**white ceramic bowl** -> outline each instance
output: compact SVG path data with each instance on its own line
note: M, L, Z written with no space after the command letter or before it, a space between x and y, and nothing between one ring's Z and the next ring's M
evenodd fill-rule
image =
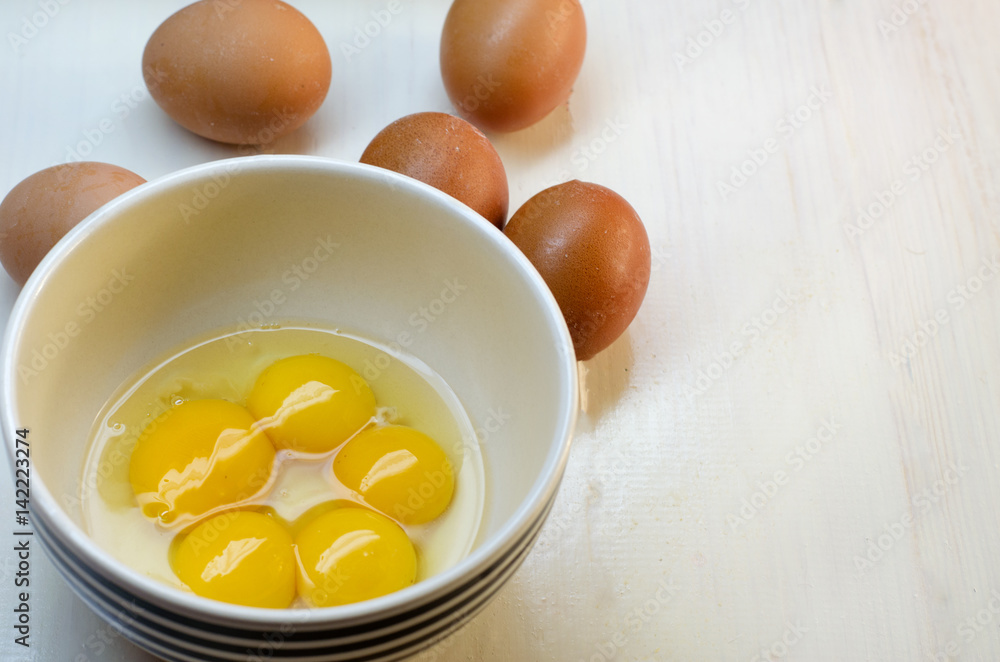
M143 185L104 206L66 236L36 270L15 303L2 348L2 423L10 456L15 428L29 427L32 459L31 524L61 574L91 608L120 626L136 644L167 660L198 661L264 659L327 660L392 660L416 653L462 625L486 605L526 556L548 514L566 463L577 406L576 366L571 341L559 309L540 277L512 243L460 202L414 180L375 168L304 156L262 156L203 164ZM181 592L122 566L85 534L77 504L89 430L109 396L140 369L192 339L262 317L258 304L277 288L285 299L266 321L315 320L390 343L408 328L409 316L439 295L446 281L456 279L466 289L406 349L445 378L483 434L487 496L481 533L471 554L450 569L397 593L363 603L315 610L266 610L224 604ZM337 244L319 269L313 263L332 243ZM308 278L282 278L297 265Z

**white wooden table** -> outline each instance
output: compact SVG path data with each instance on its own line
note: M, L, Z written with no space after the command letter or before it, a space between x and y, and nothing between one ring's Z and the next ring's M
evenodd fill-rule
M419 659L550 661L649 660L1000 661L1000 149L1000 6L993 0L636 0L630 3L584 0L590 34L586 62L569 105L527 131L493 137L509 173L512 210L546 185L574 177L603 184L623 194L645 219L654 251L654 270L645 304L627 336L582 368L585 407L559 500L539 543L515 578L473 623ZM234 155L236 150L199 139L175 126L144 93L139 63L147 35L186 0L5 0L0 7L0 195L33 171L67 160L70 150L132 169L150 180L195 163ZM354 160L381 127L408 112L451 109L438 70L438 41L447 0L402 1L402 10L356 55L343 49L386 2L295 0L324 34L335 61L332 90L315 119L274 149ZM28 651L12 644L13 553L0 542L0 659L54 662L150 660L86 610L37 554L32 565L33 647ZM7 312L18 290L0 275L0 308ZM14 51L9 33L20 34L32 20L44 24ZM3 479L0 497L6 514L13 503L11 481ZM43 5L59 10L42 22Z

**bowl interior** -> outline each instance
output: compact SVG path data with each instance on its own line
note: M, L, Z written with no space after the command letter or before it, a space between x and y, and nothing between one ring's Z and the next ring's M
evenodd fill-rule
M478 430L486 464L487 501L477 551L499 549L510 529L559 482L576 407L575 362L564 322L541 280L507 239L456 201L412 180L364 166L307 157L256 157L206 164L145 185L109 204L64 238L29 281L12 315L5 344L5 430L22 425L31 428L34 485L48 517L81 525L78 499L89 431L109 396L138 370L189 341L221 329L287 320L314 320L402 346L442 376L458 396Z

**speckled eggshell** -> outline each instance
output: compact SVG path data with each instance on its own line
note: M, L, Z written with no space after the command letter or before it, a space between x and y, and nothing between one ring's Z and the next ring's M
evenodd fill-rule
M440 45L440 63L444 85L449 97L461 115L484 129L500 132L516 131L535 124L568 99L583 63L586 46L586 22L579 0L455 0L446 18Z
M623 333L638 312L646 292L651 272L650 246L644 225L631 205L615 192L603 186L574 180L548 188L528 200L512 217L503 232L518 246L536 268L549 287L558 303L568 325L578 360L588 360L607 347Z
M46 254L68 231L101 206L125 192L145 182L143 178L126 169L100 162L74 162L45 169L30 176L15 186L0 204L0 262L15 281L22 286Z
M502 228L507 216L509 200L507 176L502 162L492 143L480 131L463 119L444 113L424 112L407 116L395 121L376 135L362 155L360 162L391 170L424 182L452 196L473 209L498 228Z
M299 11L280 0L203 0L187 6L165 20L150 37L143 55L143 76L152 97L161 108L180 125L201 136L224 143L260 145L268 143L297 129L317 111L329 90L332 69L329 51L318 29Z

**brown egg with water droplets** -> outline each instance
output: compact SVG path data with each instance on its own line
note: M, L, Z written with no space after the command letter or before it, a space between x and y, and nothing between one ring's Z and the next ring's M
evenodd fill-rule
M0 204L0 260L6 270L18 284L23 285L42 259L67 232L98 208L127 191L146 182L142 177L126 169L100 162L74 162L45 169L30 176L15 186Z
M551 290L564 316L571 335L578 360L588 360L613 343L632 322L645 296L651 272L651 254L647 232L635 209L618 194L603 186L574 180L545 189L527 201L512 217L503 232L517 245L535 267Z
M450 9L443 29L440 48L440 63L444 84L449 97L462 116L490 131L507 132L519 130L535 124L568 99L583 63L586 46L586 22L579 0L455 0Z
M365 150L360 162L394 171L424 182L452 196L473 209L498 228L502 228L507 216L509 199L507 177L502 161L489 139L465 120L445 113L425 112L407 116L395 121L377 134Z

